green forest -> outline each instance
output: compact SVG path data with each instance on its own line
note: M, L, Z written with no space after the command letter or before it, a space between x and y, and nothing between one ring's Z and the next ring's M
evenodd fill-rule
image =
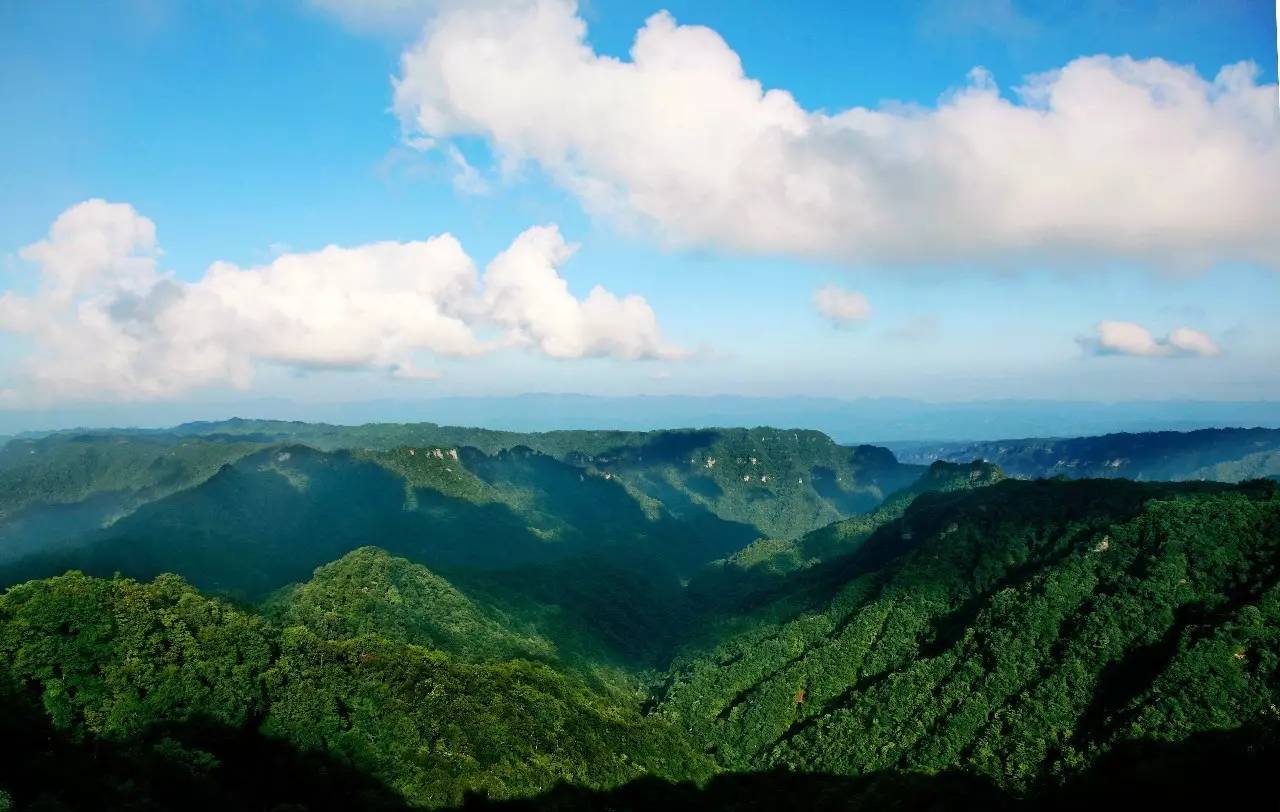
M69 433L11 439L0 451L0 735L0 810L341 809L955 808L1038 808L1108 802L1218 802L1266 787L1280 748L1280 484L1261 477L1236 482L1014 477L989 461L901 464L886 448L839 446L816 432L763 429L515 434L431 426L340 427L236 421L161 432ZM1254 451L1230 439L1208 465L1229 465Z

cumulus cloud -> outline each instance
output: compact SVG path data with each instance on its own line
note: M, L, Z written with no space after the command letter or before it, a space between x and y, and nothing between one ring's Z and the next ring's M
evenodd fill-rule
M664 342L654 313L642 296L619 297L596 285L584 300L578 300L569 292L567 284L556 269L573 255L574 247L567 244L554 226L529 228L490 263L484 274L484 310L491 318L507 327L518 342L527 343L553 358L574 358L590 356L611 356L630 360L659 358L674 359L685 356L684 350Z
M1182 327L1172 331L1165 341L1176 353L1199 356L1212 356L1220 354L1221 349L1209 336L1202 332L1191 328Z
M843 326L867 320L871 315L871 306L863 293L843 289L831 284L815 290L813 297L814 305L822 317L837 326Z
M47 238L21 249L19 257L41 266L48 296L58 300L65 300L95 286L107 277L127 289L145 286L152 276L158 251L154 224L149 220L138 216L131 206L94 199L62 212L52 225Z
M374 369L404 380L431 379L437 373L418 364L421 357L467 357L519 345L552 357L680 358L683 352L663 338L651 307L638 295L620 298L598 286L584 299L575 298L557 270L574 252L553 225L523 232L481 275L458 241L447 234L422 241L373 243L354 247L329 246L313 253L283 253L264 266L248 268L217 261L196 282L184 282L157 271L155 225L128 205L91 200L68 209L54 223L47 238L19 252L39 273L39 287L32 295L0 295L0 330L25 335L34 349L26 368L33 390L47 396L137 398L172 396L202 386L250 386L258 363L315 369Z
M1096 324L1094 336L1080 339L1081 345L1089 352L1100 355L1121 355L1145 357L1165 357L1212 356L1220 354L1221 348L1204 332L1183 326L1172 331L1163 339L1156 338L1147 328L1131 322L1103 321Z
M625 61L597 54L588 43L586 26L572 0L526 0L517 4L446 6L428 23L421 40L403 54L393 104L409 137L440 145L465 135L486 137L505 169L534 161L598 215L653 231L671 244L838 259L852 264L1097 259L1196 267L1226 259L1280 265L1280 125L1275 87L1260 84L1252 64L1228 65L1207 81L1192 68L1155 59L1097 56L1077 59L1057 70L1029 77L1007 96L982 69L930 108L894 105L829 112L804 109L786 90L767 90L745 73L737 53L711 28L680 25L665 11L648 18Z

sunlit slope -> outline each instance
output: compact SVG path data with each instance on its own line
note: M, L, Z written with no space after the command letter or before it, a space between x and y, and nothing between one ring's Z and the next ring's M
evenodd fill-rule
M1077 770L1126 739L1181 740L1195 733L1265 721L1280 699L1280 501L1274 484L1259 482L1238 486L1156 485L1094 480L1003 483L969 492L921 496L896 520L873 532L853 554L837 561L845 584L826 605L783 622L758 624L708 652L686 656L659 691L661 712L681 724L726 767L745 769L779 766L852 775L884 770L964 770L985 776L1006 789L1023 791Z
M467 661L516 658L550 659L555 656L554 646L532 629L500 611L476 601L427 568L374 547L362 547L318 568L309 581L285 588L267 602L263 613L279 626L304 626L325 639L344 639L374 633L394 641L440 650Z
M199 436L243 438L261 442L302 443L322 450L357 449L386 452L401 448L475 448L490 456L521 447L606 475L621 477L639 493L662 502L674 513L686 505L708 509L723 519L751 524L765 537L787 537L819 527L844 516L873 509L886 495L913 482L924 467L899 463L888 450L871 446L842 447L817 431L764 428L693 429L641 432L594 430L521 433L443 426L430 423L345 426L277 421L236 420L183 425L173 431Z
M322 452L300 445L254 445L274 439L245 431L233 442L225 432L185 438L144 434L103 437L55 435L36 442L41 454L18 455L9 443L11 499L29 516L0 523L0 533L27 539L3 551L6 578L48 575L74 565L106 576L117 570L143 578L175 570L205 588L255 595L305 577L314 567L373 542L432 566L505 567L611 549L658 551L675 573L688 575L708 561L729 555L774 529L797 534L879 503L885 493L915 480L921 468L899 465L889 452L872 447L842 448L818 433L759 429L716 432L557 433L558 456L521 445L488 453L469 446L432 445ZM567 449L572 445L613 449L601 454ZM56 493L37 502L21 494L29 491ZM34 533L60 520L59 533Z

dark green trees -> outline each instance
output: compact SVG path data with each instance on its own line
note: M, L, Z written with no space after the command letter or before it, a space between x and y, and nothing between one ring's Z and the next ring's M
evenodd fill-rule
M661 705L729 768L746 769L776 766L852 775L888 770L937 771L963 768L1014 792L1028 792L1075 773L1122 742L1138 739L1176 741L1203 731L1233 728L1274 718L1280 698L1280 586L1280 501L1273 486L1257 482L1236 488L1145 486L1125 482L1006 482L953 499L921 498L899 520L881 527L843 564L850 579L829 603L785 622L764 624L682 663L674 673Z
M155 724L204 720L231 726L245 725L264 709L260 677L272 660L272 645L266 625L260 619L204 597L173 575L162 576L151 583L94 579L74 572L54 578L23 584L0 596L0 660L6 664L4 677L11 691L33 691L56 727L80 735L124 741L141 734Z
M30 752L48 737L65 738L69 747L124 748L93 769L113 770L101 780L114 786L132 785L136 800L158 802L180 773L179 787L243 783L246 753L274 753L264 742L281 742L298 754L292 763L311 754L341 792L366 792L358 780L345 775L374 777L414 805L437 807L460 803L466 791L505 799L537 794L563 781L604 790L644 775L688 780L710 775L711 762L689 748L664 719L641 716L638 697L589 689L583 679L554 667L551 646L538 636L506 629L501 614L472 602L432 572L367 547L319 570L314 581L275 597L269 613L280 625L201 595L175 576L163 575L151 583L88 577L76 572L15 587L0 597L0 694L6 713L28 713L46 723L22 723L6 742ZM40 767L59 773L47 758Z

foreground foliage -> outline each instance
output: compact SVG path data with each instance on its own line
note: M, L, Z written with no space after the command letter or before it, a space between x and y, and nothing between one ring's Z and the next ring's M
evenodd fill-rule
M411 567L366 549L320 573L319 582L293 592L297 604L283 607L282 617L305 625L275 626L250 613L204 597L173 575L145 584L125 579L96 579L76 573L24 584L0 597L0 662L5 663L1 692L11 706L41 710L53 730L72 741L128 747L129 763L182 762L184 769L217 785L226 760L245 735L266 737L380 780L417 805L442 806L460 802L465 791L481 791L498 798L537 794L561 780L604 789L645 774L684 779L705 777L711 764L690 750L662 719L641 717L632 703L588 689L584 682L550 664L510 658L468 663L451 654L406 641L421 634L396 615L398 600L387 594L368 598L362 585L335 583L334 569L373 570ZM352 610L375 609L352 629L315 610L318 591ZM457 595L447 591L416 603L427 618L436 604L456 607ZM209 750L204 747L209 729L239 731ZM431 582L429 572L409 573L410 577Z
M849 577L829 603L780 623L766 623L681 662L663 686L662 713L678 721L727 768L758 769L778 766L851 775L887 770L937 771L960 768L1014 792L1027 792L1079 771L1123 741L1178 741L1198 732L1233 728L1275 718L1280 700L1280 505L1274 485L1258 482L1236 488L1094 481L1005 482L953 498L935 493L917 499L900 520L884 525L836 567Z

